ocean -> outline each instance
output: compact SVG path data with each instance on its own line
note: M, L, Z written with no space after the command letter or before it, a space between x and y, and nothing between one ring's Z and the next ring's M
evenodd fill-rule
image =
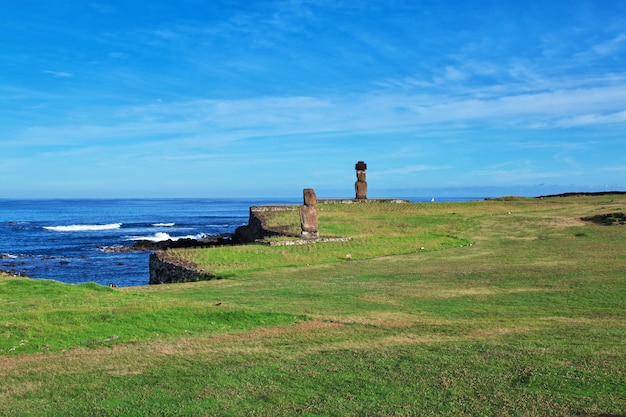
M106 248L129 246L137 240L161 241L169 239L192 238L230 235L238 227L247 223L250 206L278 204L300 204L302 199L69 199L0 199L0 269L18 275L55 280L71 284L93 282L103 285L132 286L149 285L148 252L108 252ZM440 201L463 201L480 198L447 198ZM411 201L431 201L431 199L410 198Z

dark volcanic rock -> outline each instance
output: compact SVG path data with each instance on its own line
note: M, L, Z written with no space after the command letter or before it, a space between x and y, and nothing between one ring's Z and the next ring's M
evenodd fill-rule
M584 221L589 221L597 224L609 226L614 225L626 225L626 214L619 212L615 212L617 213L612 213L596 215L588 217L582 217L581 219Z
M197 265L174 258L168 257L166 252L162 251L158 251L151 254L149 260L149 264L150 278L149 282L151 285L172 283L193 282L218 278L214 274L202 270L198 270Z
M173 240L169 239L164 241L155 242L147 240L139 240L129 246L122 246L108 247L101 249L105 252L120 252L143 251L147 251L164 250L172 248L212 247L230 245L234 244L231 238L219 236L200 240L188 238Z

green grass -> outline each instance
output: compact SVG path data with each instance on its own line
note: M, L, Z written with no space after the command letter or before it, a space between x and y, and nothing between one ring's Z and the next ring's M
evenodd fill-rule
M624 416L626 412L626 226L582 222L580 218L625 211L626 198L613 196L538 199L516 199L463 203L320 206L320 231L327 236L353 236L348 244L321 243L295 248L251 246L180 252L205 266L223 264L224 279L196 283L112 289L95 285L66 285L48 281L0 277L0 415L67 416L226 416L230 415L287 416L295 415L396 416L440 415L459 416ZM353 261L344 260L348 250L353 254ZM359 223L348 221L360 213Z
M242 309L221 309L219 302L206 301L193 303L180 300L157 297L147 298L141 295L117 291L95 284L67 285L52 281L7 278L0 281L0 300L3 306L0 324L0 353L31 353L45 351L60 351L80 347L110 346L115 344L212 333L217 334L245 330L261 326L269 326L292 323L305 318L284 313L247 311Z
M338 204L320 205L318 209L320 237L351 237L348 242L327 242L320 244L285 246L273 246L249 245L245 246L171 251L172 255L192 263L221 277L231 278L245 273L272 268L306 266L346 261L346 254L350 254L353 260L412 253L424 250L434 250L471 244L470 240L459 236L459 232L468 228L475 220L465 215L461 215L447 209L448 205L442 205L439 213L426 215L428 205L420 204L375 203L377 204ZM299 228L299 212L295 210L271 213L283 222L278 224L277 219L272 219L272 225L282 224L287 225L289 230Z

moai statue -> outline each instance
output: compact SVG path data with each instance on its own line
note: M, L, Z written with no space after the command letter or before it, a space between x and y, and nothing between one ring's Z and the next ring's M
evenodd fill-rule
M318 216L316 204L316 194L312 188L303 189L304 203L300 208L300 213L302 236L306 238L315 238L319 237L318 228Z
M367 199L367 188L366 175L365 170L367 169L367 165L362 161L360 161L355 165L357 180L355 184L356 199Z

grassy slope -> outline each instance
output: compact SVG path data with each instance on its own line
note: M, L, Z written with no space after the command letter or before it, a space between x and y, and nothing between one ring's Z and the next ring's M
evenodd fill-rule
M626 277L626 226L603 226L580 222L579 217L624 210L625 197L608 196L519 201L381 206L320 206L321 234L354 236L350 243L291 248L248 247L219 251L180 251L181 255L210 269L217 265L228 279L191 284L113 290L92 285L74 286L12 278L0 278L0 415L506 415L624 415L626 408ZM351 221L356 210L362 215L359 222ZM345 261L345 253L353 253L353 261Z

